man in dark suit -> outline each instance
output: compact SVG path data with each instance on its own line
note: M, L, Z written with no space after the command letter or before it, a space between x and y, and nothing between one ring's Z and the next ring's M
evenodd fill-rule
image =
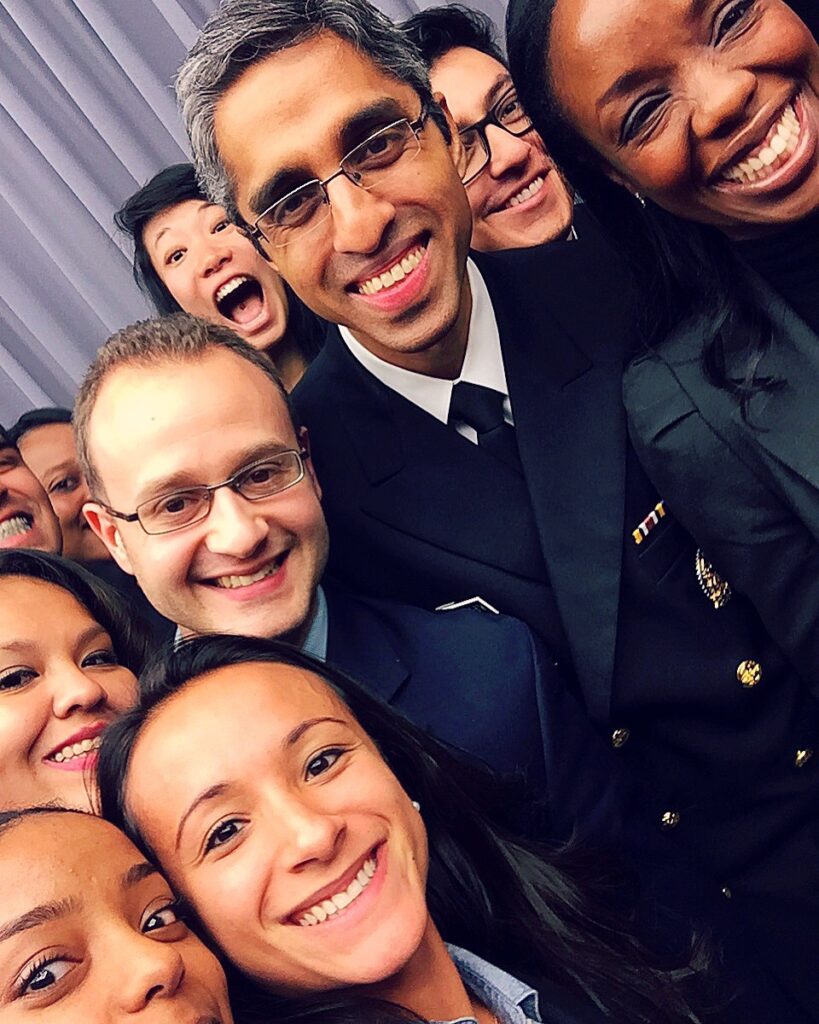
M300 298L336 327L296 393L298 412L312 432L334 546L330 569L358 589L431 607L479 595L501 611L525 618L571 666L590 713L621 755L654 786L639 812L668 843L688 845L763 935L783 933L769 954L809 1009L819 1005L811 963L819 953L819 929L805 924L804 894L819 891L819 857L807 860L819 786L814 768L797 756L819 715L749 605L738 596L721 607L718 578L648 482L628 442L621 396L623 355L630 343L624 277L605 244L564 243L466 261L471 225L458 170L464 166L460 144L444 105L435 105L423 65L367 4L346 3L343 19L329 2L308 5L292 0L262 5L233 0L209 21L179 74L177 89L200 174L214 198L245 224Z
M284 638L349 673L431 732L503 772L524 774L548 803L553 835L566 840L574 830L610 839L616 796L607 757L576 701L566 691L553 664L522 622L473 607L436 612L356 596L339 586L321 586L329 542L306 433L294 427L283 388L271 363L225 328L182 314L124 328L100 350L79 393L75 417L81 462L95 499L84 506L90 523L123 571L133 574L155 608L178 625L181 635L219 631Z

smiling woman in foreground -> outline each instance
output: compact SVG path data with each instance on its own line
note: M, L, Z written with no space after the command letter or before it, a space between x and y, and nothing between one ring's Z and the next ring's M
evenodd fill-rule
M789 6L780 0L625 0L614 7L606 0L511 0L508 22L510 60L527 108L591 210L630 256L641 280L644 350L626 371L624 395L636 450L669 508L700 542L705 560L755 604L767 628L809 683L819 683L819 332L819 44Z
M488 780L335 671L280 644L247 638L212 636L185 641L144 677L140 704L114 727L104 743L100 765L103 811L151 851L226 957L263 987L290 998L343 993L395 1003L426 1020L476 1019L481 1024L519 1020L521 1009L531 1019L549 1021L553 1010L567 1024L615 1017L619 1022L696 1020L669 976L649 965L646 954L619 927L593 914L580 888L532 846L503 839L487 821Z

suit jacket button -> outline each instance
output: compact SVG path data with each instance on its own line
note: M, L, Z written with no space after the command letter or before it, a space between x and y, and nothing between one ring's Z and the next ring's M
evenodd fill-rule
M616 749L621 748L628 740L630 736L630 730L627 728L617 728L612 732L611 737L612 746Z
M745 688L752 688L758 685L762 679L762 669L760 664L756 661L748 659L741 662L738 666L736 672L738 682Z
M680 822L680 815L678 811L672 811L665 811L661 816L660 821L661 828L665 830L669 830L677 827Z
M811 747L797 750L794 760L794 764L796 768L802 768L812 759L814 751Z

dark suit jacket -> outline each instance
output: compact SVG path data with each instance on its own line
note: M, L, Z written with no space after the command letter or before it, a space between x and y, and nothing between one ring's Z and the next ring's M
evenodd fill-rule
M779 381L777 388L754 396L745 420L735 399L706 380L700 357L711 332L709 322L700 317L680 327L658 350L634 361L624 377L624 396L634 443L638 454L676 516L696 538L721 574L754 603L769 631L814 690L819 689L819 337L760 281L759 285L777 332L775 341L759 365L758 372ZM733 368L742 376L743 366Z
M547 820L529 819L525 824L533 838L564 842L571 838L598 846L603 860L613 851L617 864L633 872L637 889L627 901L629 910L635 900L639 934L651 947L677 951L686 947L695 921L721 937L725 962L714 983L729 1004L714 1020L720 1024L802 1024L807 1020L769 978L747 969L756 952L737 938L728 905L719 906L716 890L685 857L666 849L628 813L630 802L640 799L574 699L545 649L521 621L468 607L442 613L352 594L345 588L325 584L328 609L328 660L439 739L504 773L522 772L546 804ZM555 988L544 991L543 1019L577 1024L598 1019L593 1011Z
M564 842L574 833L608 846L621 841L621 795L617 776L618 770L575 698L568 693L556 667L527 627L517 620L468 607L446 612L431 612L411 606L354 595L342 587L325 586L328 606L328 660L437 738L465 752L503 774L525 774L535 793L547 803L550 838Z
M819 952L819 930L808 923L816 908L806 894L819 891L819 851L814 837L817 782L812 763L806 771L794 771L795 751L819 744L819 709L764 632L754 610L739 596L717 616L698 587L693 568L696 543L670 515L639 549L640 603L624 601L624 541L636 523L625 519L632 493L628 485L629 447L622 395L622 369L634 341L627 278L608 246L581 242L476 258L496 312L524 479L378 381L352 356L335 329L295 392L297 415L308 426L332 539L330 569L357 590L426 606L480 594L503 612L523 619L543 637L560 662L570 662L590 715L607 730L626 725L632 736L619 752L655 789L638 811L657 829L666 811L679 811L679 827L664 834L664 842L686 843L739 902L752 891L764 902L762 933L774 935L784 971L812 978L808 965ZM766 684L747 692L738 684L737 666L748 658L763 663ZM805 1006L819 1006L819 987L804 998Z
M308 426L332 539L329 571L356 590L429 607L481 594L503 613L524 619L560 658L570 654L590 709L600 718L607 718L614 659L623 521L625 432L619 367L631 336L624 274L606 245L585 245L580 241L476 258L495 306L525 479L376 380L350 353L333 326L323 350L293 393L298 417ZM595 303L586 302L584 284L593 279L602 291ZM544 556L551 584L544 583Z

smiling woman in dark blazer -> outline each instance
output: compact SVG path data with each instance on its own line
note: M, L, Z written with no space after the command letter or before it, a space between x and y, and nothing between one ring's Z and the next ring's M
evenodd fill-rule
M717 607L729 597L720 576L754 602L771 634L814 688L819 684L819 163L819 44L783 0L714 0L695 9L680 0L624 0L613 18L608 0L511 0L508 23L510 60L523 100L560 163L599 220L630 257L645 284L635 357L625 373L624 394L633 439L640 457L671 511L701 543L700 582Z

